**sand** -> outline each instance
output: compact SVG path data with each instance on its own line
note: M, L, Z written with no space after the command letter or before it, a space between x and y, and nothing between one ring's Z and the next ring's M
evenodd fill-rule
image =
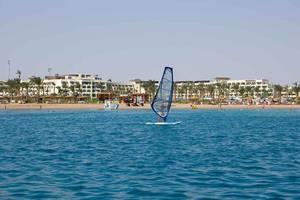
M0 104L0 110L37 110L41 109L52 110L68 110L72 109L93 110L103 110L104 105L102 104ZM222 105L221 108L224 109L300 109L300 105L264 105L266 106L260 105ZM125 104L120 104L119 110L125 110L132 109L130 110L139 109L150 109L150 105L148 104L142 107L143 106L135 107L131 106L129 107ZM191 109L191 104L176 104L175 102L172 106L172 109ZM219 105L199 105L198 104L197 109L219 109Z

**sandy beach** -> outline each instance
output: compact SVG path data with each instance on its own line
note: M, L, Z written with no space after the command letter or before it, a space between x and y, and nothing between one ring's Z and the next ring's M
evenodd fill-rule
M103 110L104 105L102 104L0 104L0 110L37 110L41 109L52 110L60 110L58 109L65 110L79 109L86 110ZM222 104L221 109L300 109L300 105L264 105L266 106L260 105L223 105ZM142 107L143 106L135 107L131 106L129 107L125 104L120 104L119 110L123 110L146 109L150 109L150 105L148 104ZM174 103L172 106L172 109L191 109L191 104L178 104ZM196 108L199 109L219 109L219 105L197 105Z

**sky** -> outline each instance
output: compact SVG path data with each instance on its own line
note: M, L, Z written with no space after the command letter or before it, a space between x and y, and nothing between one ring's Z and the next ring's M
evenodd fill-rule
M108 1L96 0L50 0L46 1L34 0L0 0L0 80L6 80L9 76L8 60L10 60L10 78L16 77L15 71L20 69L23 78L48 75L48 68L52 69L50 74L84 73L97 74L105 80L110 79L117 81L127 81L134 78L159 80L164 66L170 66L174 68L174 75L176 80L210 80L217 76L227 76L233 79L254 79L267 78L274 83L289 84L300 81L300 1L296 0L180 0L112 0Z

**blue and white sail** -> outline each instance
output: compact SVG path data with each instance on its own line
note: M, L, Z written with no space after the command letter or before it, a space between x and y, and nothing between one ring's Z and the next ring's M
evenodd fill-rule
M173 94L173 69L170 67L165 67L164 72L159 85L151 105L152 110L159 116L160 121L166 121L172 102Z

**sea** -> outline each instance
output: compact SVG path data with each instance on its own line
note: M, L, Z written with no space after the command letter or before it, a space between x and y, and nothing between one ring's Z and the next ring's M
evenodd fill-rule
M170 111L168 122L181 121L181 124L160 126L154 125L146 125L147 122L153 122L157 119L151 110L125 110L113 111L91 110L38 110L16 111L0 111L0 199L173 199L300 199L300 110L177 110Z

